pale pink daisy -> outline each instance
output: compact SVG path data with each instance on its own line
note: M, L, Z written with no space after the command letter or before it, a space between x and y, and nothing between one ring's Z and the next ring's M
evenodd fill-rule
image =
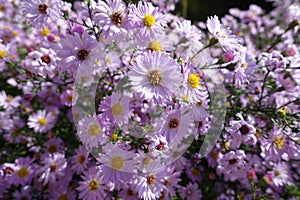
M33 128L35 132L45 133L46 132L50 130L54 125L56 121L56 116L52 113L45 110L38 110L38 111L30 116L29 116L27 124L30 127L28 128Z
M21 97L17 96L18 97L14 97L10 95L7 95L5 91L1 91L0 94L0 107L2 107L7 110L11 110L11 109L19 107L20 103L19 103L21 99Z

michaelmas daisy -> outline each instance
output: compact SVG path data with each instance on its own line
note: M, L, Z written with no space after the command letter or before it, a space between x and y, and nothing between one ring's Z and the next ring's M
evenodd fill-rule
M182 81L182 77L179 70L179 65L171 58L167 54L159 52L147 52L141 55L136 58L136 61L128 74L131 84L136 92L141 93L143 97L147 100L151 101L158 102L166 101L171 99L173 93L178 92Z

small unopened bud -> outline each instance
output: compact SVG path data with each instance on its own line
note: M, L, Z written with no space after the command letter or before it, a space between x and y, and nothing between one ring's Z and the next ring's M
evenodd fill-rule
M255 177L255 171L254 170L251 170L247 171L247 177L249 180L253 180Z
M233 52L229 51L225 52L222 56L222 61L225 63L230 62L234 59L234 55Z

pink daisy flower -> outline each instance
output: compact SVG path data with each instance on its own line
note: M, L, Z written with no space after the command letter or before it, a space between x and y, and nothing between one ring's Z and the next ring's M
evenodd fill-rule
M231 30L228 28L224 28L217 16L213 16L215 17L208 17L207 22L206 24L209 31L213 36L217 41L218 39L219 44L227 50L231 50L235 51L235 50L239 49L239 46L237 38L233 35L231 34Z
M82 199L96 200L101 199L105 199L105 190L106 188L102 179L102 174L100 168L96 167L92 167L85 171L84 174L80 177L84 180L79 182L79 187L78 185L77 189L79 192L79 198Z
M28 20L30 22L35 26L37 27L42 26L46 26L48 25L52 22L54 22L59 19L62 15L62 13L60 9L61 5L61 4L60 0L23 0L21 6L22 4L22 10L25 16Z
M105 34L109 35L113 35L122 32L127 32L126 28L128 28L127 11L127 10L126 6L122 0L106 0L106 2L102 1L99 2L94 11L95 13L95 17L94 19L106 33Z
M46 132L50 130L54 125L56 121L56 117L50 112L45 111L47 110L40 110L30 116L29 117L27 124L30 127L28 128L33 128L35 132L45 133Z
M135 91L141 93L146 100L158 102L166 101L171 99L173 93L178 92L182 79L181 75L179 71L179 67L176 62L167 55L167 54L159 52L146 52L136 58L136 62L133 65L130 72L128 74L132 86Z
M162 14L158 11L158 7L154 7L150 2L145 2L139 1L137 6L133 5L132 4L131 10L129 16L129 18L133 25L133 28L137 28L138 32L138 35L142 38L152 37L153 38L163 33L163 30L166 25L166 21L164 19L164 15Z

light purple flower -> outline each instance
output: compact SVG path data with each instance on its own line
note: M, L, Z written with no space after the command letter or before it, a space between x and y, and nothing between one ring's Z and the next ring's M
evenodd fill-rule
M17 187L20 183L22 185L29 184L34 176L36 166L37 165L33 164L33 159L32 159L28 157L24 158L20 158L16 159L15 163L15 167L14 172L11 178L12 184L16 185Z
M67 162L65 157L64 154L57 153L55 154L49 154L43 158L41 162L43 166L40 168L36 170L36 174L39 178L38 179L39 182L43 182L43 184L51 183L55 183L57 181L61 178L63 178L66 172L67 166Z
M231 50L236 51L238 48L238 42L237 38L233 35L232 36L231 32L229 28L224 28L217 16L213 16L215 17L208 17L207 22L206 24L209 31L213 36L214 38L218 40L219 44L227 50Z
M45 110L40 110L35 113L31 115L28 119L27 126L28 124L29 128L33 128L35 132L45 133L46 132L50 130L54 125L56 121L56 116L54 116L54 114Z
M189 200L199 200L203 197L202 196L200 188L198 188L198 184L196 183L188 183L188 185L184 187L180 187L178 190L178 192L181 198L185 198Z
M82 176L83 181L80 181L78 186L77 189L79 192L79 198L82 199L88 199L93 200L104 199L106 195L105 194L105 190L106 188L102 179L102 174L100 168L95 166L90 168L87 171L86 170Z
M22 9L23 13L30 23L31 22L34 26L38 27L42 26L46 26L59 19L62 15L62 13L60 9L61 5L61 4L60 0L23 0L21 6L22 4Z
M271 174L274 185L279 186L284 186L286 184L291 185L292 183L292 179L289 167L286 163L282 162L278 163L274 166L272 171L270 172Z
M178 92L182 79L181 75L179 71L179 67L173 59L172 59L166 54L158 52L150 53L152 52L146 52L136 58L136 62L134 62L130 72L128 74L132 86L135 91L141 93L143 97L147 100L151 101L158 102L166 101L171 99L173 93Z
M80 146L76 149L75 154L72 158L72 163L71 168L74 173L79 174L83 172L87 169L89 161L90 161L89 155L89 151L83 146Z

